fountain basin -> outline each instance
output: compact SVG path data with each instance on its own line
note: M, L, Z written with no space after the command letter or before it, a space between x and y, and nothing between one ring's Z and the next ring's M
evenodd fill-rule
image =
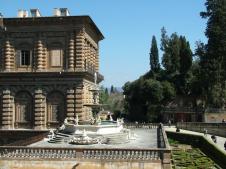
M81 125L69 124L65 124L65 127L63 131L65 133L72 133L79 134L84 130L88 131L87 132L87 134L93 134L93 133L101 135L105 134L109 134L120 133L123 128L123 125L121 124L117 124L117 122L106 121L102 121L100 124L94 125Z

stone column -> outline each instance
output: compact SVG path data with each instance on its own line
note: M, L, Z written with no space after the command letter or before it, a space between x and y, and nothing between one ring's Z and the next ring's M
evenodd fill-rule
M74 63L74 33L71 33L68 46L68 71L74 71L74 66L75 68Z
M82 30L77 31L75 37L75 47L76 45L75 49L76 53L75 54L75 71L84 71L84 50L85 44L84 29L80 29Z
M82 86L78 86L76 87L75 96L75 111L76 115L78 115L80 121L86 120L85 119L83 112L83 88Z
M35 129L42 129L46 128L45 125L45 101L46 99L44 95L42 90L41 89L37 89L35 90L34 101L35 103L34 107L35 107L34 111Z
M42 55L43 51L43 47L42 42L39 38L36 42L35 54L36 60L36 64L35 62L36 66L36 71L42 71L43 69L43 56Z
M67 92L66 100L67 110L67 117L71 118L70 117L74 118L76 117L75 114L75 93L74 89L68 89Z
M2 102L2 129L12 129L13 127L13 111L14 113L13 108L13 96L11 94L10 90L5 90L3 91Z
M6 72L9 72L11 69L11 54L12 50L11 49L11 45L9 40L6 40L5 44L4 53L5 57L4 55L4 67Z

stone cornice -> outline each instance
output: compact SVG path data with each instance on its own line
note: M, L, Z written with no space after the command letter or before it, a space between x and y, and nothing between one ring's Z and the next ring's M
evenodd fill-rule
M0 73L0 83L2 84L7 83L13 79L14 83L16 79L20 81L25 82L26 80L30 81L44 80L51 81L53 80L55 84L56 82L56 78L60 81L67 81L68 78L70 80L68 81L75 80L80 78L84 78L90 81L94 81L94 78L92 73L88 72L3 72L5 73ZM97 81L98 83L102 81L103 80L103 76L100 74L98 74L97 79L98 77Z
M5 27L8 28L6 27L25 26L45 26L58 25L62 25L66 26L66 25L70 26L83 25L88 25L91 29L95 30L96 33L99 39L100 40L104 39L104 37L96 25L93 21L89 16L67 16L65 17L61 16L59 17L38 17L32 18L34 17L20 18L3 18L3 22Z

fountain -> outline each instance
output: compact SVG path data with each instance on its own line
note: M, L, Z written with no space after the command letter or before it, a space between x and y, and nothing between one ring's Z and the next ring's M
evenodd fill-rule
M59 128L56 135L60 135L60 137L65 136L64 142L68 142L70 144L79 144L77 145L91 144L106 143L104 144L112 143L110 144L128 142L130 138L131 135L130 130L126 129L123 128L123 119L117 119L117 121L114 121L111 115L109 113L110 117L109 120L101 120L100 115L95 114L95 119L91 118L89 124L81 124L80 125L78 116L76 114L76 119L71 118L67 118L64 120L64 124ZM93 92L93 104L88 104L84 105L92 108L92 111L96 111L99 110L102 105L98 103L98 99L99 89L97 85L97 75L95 72L94 77L95 87L96 88L89 90ZM51 142L55 142L53 141L48 141ZM51 139L52 140L55 138Z

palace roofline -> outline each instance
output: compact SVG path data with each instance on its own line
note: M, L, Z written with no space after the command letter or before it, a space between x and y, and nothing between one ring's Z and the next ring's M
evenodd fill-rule
M47 24L48 23L52 24L54 22L58 24L58 25L70 23L76 22L76 23L80 22L83 23L87 23L92 27L94 28L99 38L99 40L103 40L104 38L103 34L101 32L89 15L82 15L80 16L53 16L35 17L22 17L3 18L3 25L7 27L8 26L20 25L21 24L24 26L31 25L32 22L32 25L43 23Z

